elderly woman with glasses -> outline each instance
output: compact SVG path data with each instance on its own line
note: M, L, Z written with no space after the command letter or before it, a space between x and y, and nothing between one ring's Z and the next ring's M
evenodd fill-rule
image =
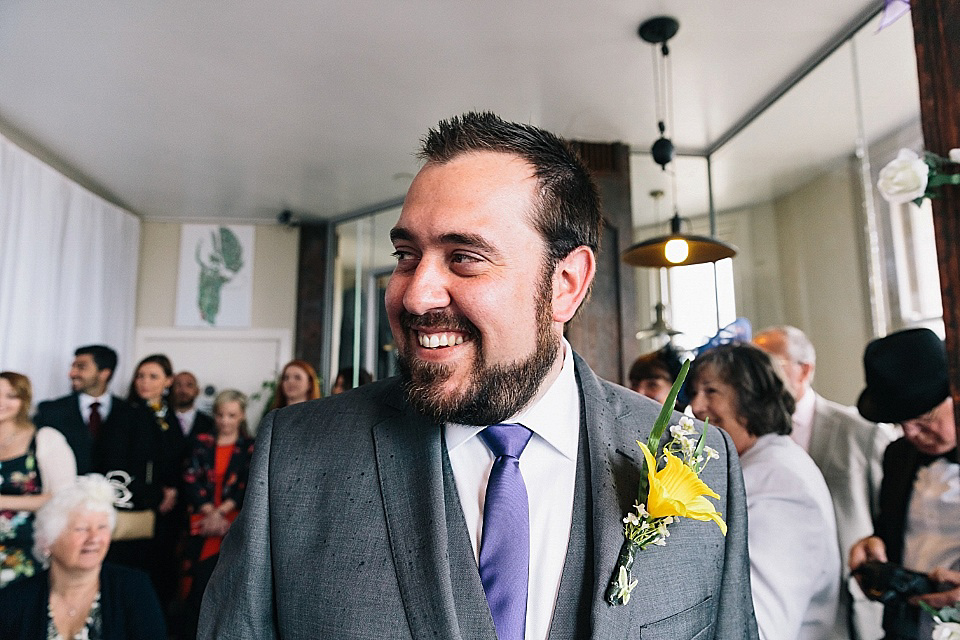
M75 483L59 491L37 512L35 522L35 555L43 559L47 568L31 578L17 582L0 591L0 640L45 638L59 640L129 639L162 640L167 636L160 604L146 574L129 568L103 563L116 519L114 485L98 473L77 478Z

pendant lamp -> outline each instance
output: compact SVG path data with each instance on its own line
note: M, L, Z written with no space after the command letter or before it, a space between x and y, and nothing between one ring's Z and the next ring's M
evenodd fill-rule
M646 267L666 267L708 263L713 262L736 255L736 247L715 238L682 233L682 220L676 208L676 182L674 174L672 182L673 186L674 214L670 222L671 228L669 235L655 237L635 244L624 251L621 257L624 262L633 266ZM679 24L675 18L662 16L644 21L638 28L638 35L646 42L660 46L654 52L654 72L659 138L652 146L651 153L655 162L665 171L667 166L674 159L674 145L667 135L666 117L668 101L672 106L672 76L667 42L678 32Z

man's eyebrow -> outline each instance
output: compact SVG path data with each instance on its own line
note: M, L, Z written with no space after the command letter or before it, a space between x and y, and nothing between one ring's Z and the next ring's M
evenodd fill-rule
M441 235L437 240L440 244L448 244L472 247L491 254L499 254L499 251L479 234L460 232L452 232ZM390 232L390 240L395 243L399 241L414 241L414 235L407 229L403 227L394 227Z
M440 242L444 244L453 244L473 247L488 253L499 254L498 250L481 236L477 234L469 233L448 233L440 236Z
M393 227L390 232L390 237L391 241L395 243L400 240L405 240L407 241L412 240L412 234L406 229L402 227Z

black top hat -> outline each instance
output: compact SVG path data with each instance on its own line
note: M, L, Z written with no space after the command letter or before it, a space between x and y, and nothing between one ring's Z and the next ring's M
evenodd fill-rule
M923 328L900 331L872 341L866 347L863 358L866 386L857 403L857 408L863 417L874 422L901 422L921 416L941 403L949 394L949 388L946 351L943 341L931 330Z

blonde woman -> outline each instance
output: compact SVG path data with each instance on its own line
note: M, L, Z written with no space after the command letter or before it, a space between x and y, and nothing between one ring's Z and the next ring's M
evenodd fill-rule
M32 553L34 513L47 501L55 490L71 483L76 475L76 465L73 453L62 434L51 427L36 428L28 417L32 398L32 388L28 377L18 373L6 371L0 373L0 587L35 574L38 564Z

